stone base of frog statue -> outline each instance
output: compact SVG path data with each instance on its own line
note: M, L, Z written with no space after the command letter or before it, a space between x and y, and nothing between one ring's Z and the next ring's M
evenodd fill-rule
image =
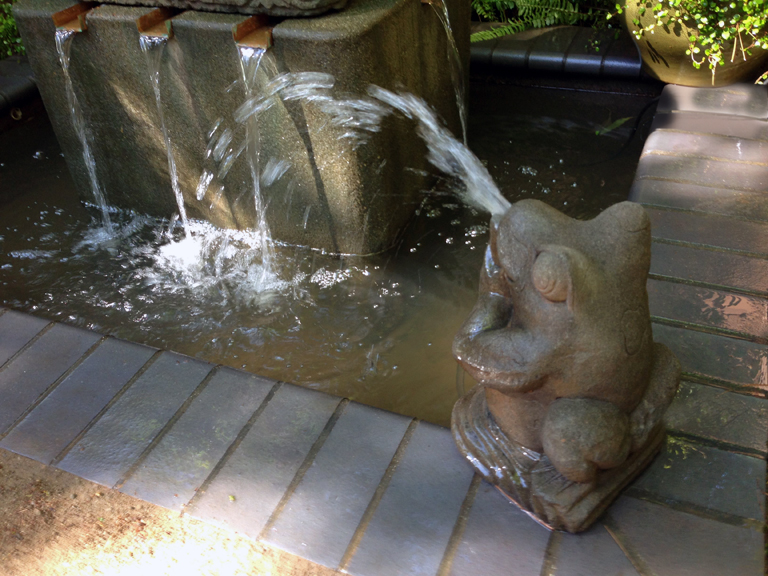
M479 385L458 401L453 410L452 431L458 447L486 480L495 484L524 510L547 527L577 532L587 529L626 485L650 463L664 439L663 416L678 388L680 364L666 346L653 342L645 284L650 264L650 221L641 206L627 202L616 204L591 221L576 221L541 202L528 200L515 203L506 214L493 218L490 241L481 275L479 300L454 341L454 355Z

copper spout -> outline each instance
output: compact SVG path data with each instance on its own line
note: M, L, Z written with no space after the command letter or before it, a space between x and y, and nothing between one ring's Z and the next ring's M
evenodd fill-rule
M272 46L272 28L268 26L268 19L266 15L255 15L236 25L233 29L233 37L237 45L255 48L260 48L266 50Z
M57 29L62 30L72 30L76 32L82 32L87 29L86 16L97 4L93 2L81 2L64 10L57 12L52 15L52 19Z
M180 13L180 11L172 8L158 8L142 16L135 21L139 32L143 36L172 38L173 32L171 19Z

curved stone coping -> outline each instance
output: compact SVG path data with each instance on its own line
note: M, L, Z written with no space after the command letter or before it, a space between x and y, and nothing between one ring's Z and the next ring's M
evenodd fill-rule
M472 43L470 53L472 72L506 74L522 69L573 74L581 74L611 78L641 78L641 62L639 52L627 33L622 30L616 39L616 30L594 30L588 27L559 26L509 35L496 39ZM599 46L599 52L592 47L595 41ZM471 32L480 30L477 26Z
M0 117L8 116L13 108L17 108L28 103L39 96L33 73L26 58L21 56L13 56L0 60Z
M696 383L688 384L676 402L669 440L659 458L587 533L578 536L546 531L474 474L455 448L450 430L314 391L88 331L0 308L0 447L145 500L239 532L341 572L365 576L397 574L452 575L628 574L673 573L682 565L698 575L762 576L765 462L758 448L766 440L766 400ZM724 416L733 422L723 429Z

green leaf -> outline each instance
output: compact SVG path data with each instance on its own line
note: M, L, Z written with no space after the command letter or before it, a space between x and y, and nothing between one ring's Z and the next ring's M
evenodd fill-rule
M607 126L599 128L595 133L597 135L604 135L616 129L628 121L632 119L632 117L624 117L626 118L621 118L613 122Z

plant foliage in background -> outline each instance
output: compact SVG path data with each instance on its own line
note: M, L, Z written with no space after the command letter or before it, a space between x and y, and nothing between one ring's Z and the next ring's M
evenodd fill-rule
M472 34L470 38L473 42L490 39L535 28L558 25L574 25L578 24L593 25L605 20L605 16L613 9L613 4L605 0L595 0L588 4L563 0L472 0L472 7L480 20L499 22L499 26Z
M24 54L25 52L16 24L12 14L12 2L0 2L0 58L17 54Z
M768 49L768 0L666 0L662 2L648 2L638 11L641 17L648 11L652 12L653 19L650 24L642 25L638 19L632 22L639 28L632 31L638 39L648 34L653 34L656 28L661 27L666 30L679 31L688 34L689 47L686 53L691 56L693 66L698 69L706 63L712 71L713 79L717 67L722 65L727 61L733 62L737 59L746 60L753 52ZM617 13L621 13L627 4L616 4Z

